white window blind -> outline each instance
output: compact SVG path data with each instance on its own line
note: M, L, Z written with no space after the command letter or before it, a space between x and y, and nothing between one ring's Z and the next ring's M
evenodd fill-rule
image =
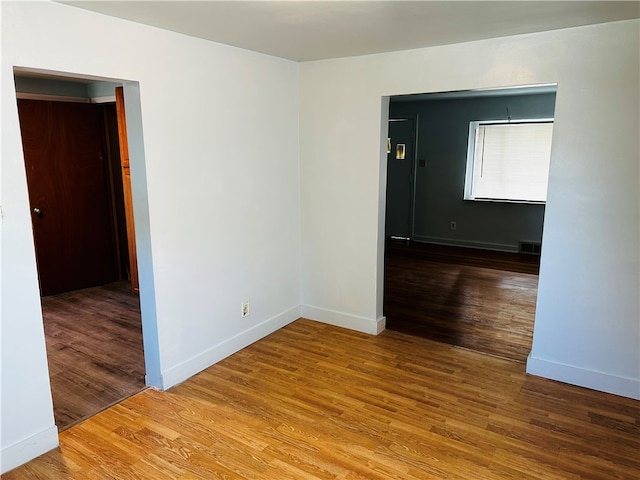
M492 123L472 122L470 126L470 135L469 156L467 164L467 178L465 188L465 198L475 200L497 200L531 202L546 202L553 121L538 122Z

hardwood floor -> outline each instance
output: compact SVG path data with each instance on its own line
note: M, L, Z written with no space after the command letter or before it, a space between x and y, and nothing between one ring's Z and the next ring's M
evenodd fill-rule
M143 389L145 372L142 343L141 319L138 296L132 294L129 282L119 282L112 284L43 297L42 302L46 344L56 425L62 430Z
M522 362L526 361L531 348L538 281L539 257L507 253L397 241L389 241L385 253L385 285L384 314L388 320L386 328Z
M59 448L3 476L4 480L27 479L258 479L326 479L343 480L422 479L500 480L509 479L622 479L637 480L640 469L640 402L525 375L523 364L392 331L372 336L306 320L299 320L213 366L167 392L146 390L61 433Z

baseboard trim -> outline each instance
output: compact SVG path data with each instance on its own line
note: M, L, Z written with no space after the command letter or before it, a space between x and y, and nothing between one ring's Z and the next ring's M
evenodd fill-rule
M161 390L164 383L163 380L163 376L161 375L151 375L147 374L146 376L145 374L145 385L149 387L155 388Z
M526 373L574 385L625 397L640 400L640 380L612 375L596 371L588 370L573 366L549 361L534 357L530 355L527 360Z
M308 305L301 305L301 313L302 317L319 322L341 327L373 335L377 335L386 329L386 317L381 317L376 320L371 319L341 312L322 308Z
M58 430L55 425L12 445L3 448L0 453L0 474L3 474L45 453L58 447Z
M461 247L482 249L486 250L499 251L513 253L518 253L519 249L519 245L513 245L492 243L453 239L441 237L437 237L414 235L413 240L417 242L428 243L440 245Z
M300 318L300 307L296 306L282 313L256 325L200 353L181 363L162 372L161 386L165 390L186 380L196 374L264 337Z

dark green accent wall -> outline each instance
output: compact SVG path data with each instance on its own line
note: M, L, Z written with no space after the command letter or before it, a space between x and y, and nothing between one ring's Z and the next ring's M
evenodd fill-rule
M514 204L467 201L463 200L469 128L469 122L483 120L507 120L507 108L512 119L554 118L555 93L535 94L496 96L408 101L390 101L390 118L401 118L407 115L417 115L417 153L416 157L413 238L420 241L512 251L516 251L520 241L541 242L545 205ZM456 221L456 231L450 229L450 221Z
M23 77L17 76L15 78L16 91L23 93L32 93L82 98L89 98L88 94L87 85L84 83L50 79L46 78Z
M51 78L27 77L16 75L15 80L16 92L23 93L29 93L69 97L92 99L98 97L106 97L115 96L115 87L122 84L109 82L97 82L89 81L83 82L60 80Z

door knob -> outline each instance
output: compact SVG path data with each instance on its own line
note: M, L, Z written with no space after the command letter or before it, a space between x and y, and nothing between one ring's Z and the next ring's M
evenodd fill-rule
M43 213L41 209L37 207L35 207L34 209L33 207L33 212L38 218L42 218L43 217Z

